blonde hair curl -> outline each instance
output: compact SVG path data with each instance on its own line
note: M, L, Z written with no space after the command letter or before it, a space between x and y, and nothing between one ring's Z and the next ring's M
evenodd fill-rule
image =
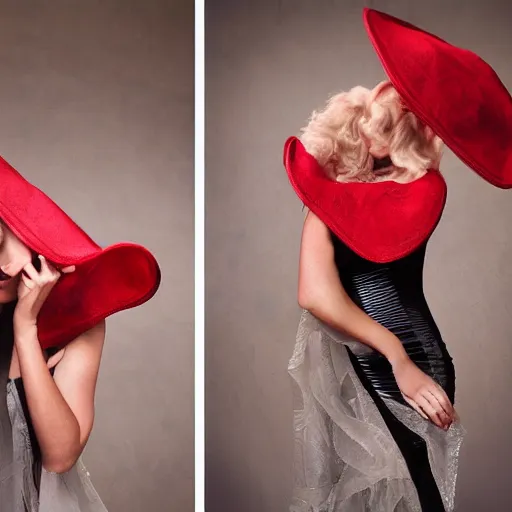
M399 182L412 181L422 176L431 168L437 169L442 155L443 144L440 138L411 112L405 108L395 88L388 82L383 82L372 91L359 86L331 97L323 110L313 112L307 125L302 129L300 138L307 151L314 156L329 176L337 181L377 181L389 178ZM393 165L391 170L387 169L384 173L374 170L374 159L389 156Z

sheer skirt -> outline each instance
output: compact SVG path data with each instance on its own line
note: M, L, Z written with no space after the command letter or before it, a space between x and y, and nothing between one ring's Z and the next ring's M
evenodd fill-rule
M8 381L6 402L7 406L9 425L5 420L0 422L0 438L4 440L0 448L0 459L2 466L0 473L0 510L12 512L108 512L93 486L88 473L81 460L68 472L64 474L50 473L42 469L39 482L36 481L33 469L35 464L28 425L17 388L14 381ZM12 443L4 442L8 438L12 439Z
M289 371L299 388L299 404L296 408L294 420L295 441L294 493L290 512L421 512L421 507L418 493L404 458L378 407L362 383L354 367L352 353L355 357L374 352L370 348L331 329L307 312L302 313L294 353L289 364ZM448 431L444 431L423 418L412 409L391 398L382 397L382 401L391 415L425 442L431 471L437 485L446 512L454 511L455 489L458 467L459 452L465 431L459 421L454 422Z

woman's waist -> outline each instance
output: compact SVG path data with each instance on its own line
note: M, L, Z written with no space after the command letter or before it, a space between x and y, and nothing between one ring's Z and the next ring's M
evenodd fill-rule
M429 350L425 350L425 346L420 341L407 343L404 347L407 353L411 359L421 370L432 378L447 392L449 398L453 403L455 388L455 372L452 359L445 347L441 350L435 351ZM383 355L378 352L367 353L355 355L358 365L368 381L379 394L396 399L401 395L394 376L391 364Z
M349 294L356 305L362 309L367 315L393 333L405 344L410 342L433 343L443 344L441 334L426 302L422 294L406 301L402 298L392 297L383 299L362 294Z
M426 358L433 363L435 360L442 361L451 361L451 357L444 341L436 325L432 319L426 317L421 319L417 318L413 321L409 323L394 324L391 322L379 322L399 339L410 358L419 363Z
M419 365L424 364L451 364L452 359L443 340L440 332L424 299L420 299L413 302L405 303L401 301L399 305L393 302L389 303L385 301L374 301L370 299L362 300L358 297L352 298L360 308L374 320L394 334L401 342L410 358Z

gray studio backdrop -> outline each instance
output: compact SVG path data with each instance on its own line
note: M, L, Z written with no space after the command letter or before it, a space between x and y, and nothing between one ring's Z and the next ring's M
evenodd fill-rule
M207 39L206 236L206 344L207 512L282 512L287 509L291 489L292 445L292 383L285 369L292 352L299 314L296 298L298 254L303 217L301 205L289 185L281 162L284 139L298 132L313 108L320 107L330 94L360 84L371 87L385 77L364 30L361 18L364 2L352 0L283 0L279 1L217 0L206 4ZM512 499L511 401L512 327L512 235L512 192L495 189L467 169L448 150L442 168L450 189L445 213L429 245L425 273L425 293L457 367L457 407L469 432L462 451L458 493L459 511L508 510ZM510 56L512 52L512 4L498 1L470 2L461 0L420 2L381 0L371 6L403 18L461 46L471 48L491 63L510 90L512 83Z
M107 336L97 392L95 428L84 457L94 483L110 512L190 511L193 507L193 50L193 2L189 0L160 1L154 0L51 0L45 1L0 2L0 154L57 202L102 246L123 240L141 243L154 253L162 267L162 286L155 298L139 308L113 316L107 323Z

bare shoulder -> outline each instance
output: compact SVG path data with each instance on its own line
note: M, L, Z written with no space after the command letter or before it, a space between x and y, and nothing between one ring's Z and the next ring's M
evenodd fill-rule
M104 319L93 327L76 338L66 346L66 352L71 351L93 350L94 351L102 349L104 343L106 332L106 321Z
M305 217L303 231L314 234L318 236L324 236L329 235L329 229L321 219L314 213L309 209Z

